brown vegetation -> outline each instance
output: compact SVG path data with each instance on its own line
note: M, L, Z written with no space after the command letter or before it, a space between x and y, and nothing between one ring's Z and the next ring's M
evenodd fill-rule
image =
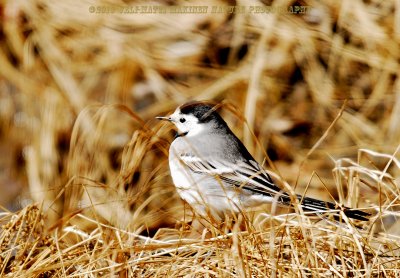
M0 2L0 206L0 275L10 277L91 276L151 277L155 276L220 277L244 276L249 277L279 276L398 277L399 224L397 218L399 190L396 178L399 174L400 102L399 62L400 54L399 5L394 1L250 1L206 1L208 13L140 13L148 2L130 1L66 1L36 0L26 1L4 0ZM191 222L193 214L177 195L169 175L167 160L169 142L173 139L171 128L155 120L154 116L166 114L180 104L193 99L215 101L222 104L221 113L257 160L273 171L275 180L289 183L296 192L366 210L373 214L369 222L352 222L344 216L342 223L312 218L293 211L276 211L274 206L257 210L224 225L208 225L204 231ZM165 7L199 5L183 1L155 1L151 5ZM282 8L306 6L304 13L285 13ZM244 12L227 8L211 10L229 5L245 6Z

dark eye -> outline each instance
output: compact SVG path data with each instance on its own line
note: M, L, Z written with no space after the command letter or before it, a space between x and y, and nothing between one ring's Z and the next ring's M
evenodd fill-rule
M178 120L182 123L183 123L187 120L185 118L181 118Z

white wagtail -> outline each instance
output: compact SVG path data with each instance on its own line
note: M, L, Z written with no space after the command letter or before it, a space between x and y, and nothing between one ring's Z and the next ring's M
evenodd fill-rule
M212 105L201 102L190 102L177 108L174 113L166 117L157 117L158 119L172 122L178 128L178 133L169 150L169 165L173 181L181 197L202 217L211 217L220 220L223 215L232 212L236 214L247 208L273 202L275 199L280 205L291 206L291 196L278 187L267 173L255 160L242 143L234 134ZM301 208L305 211L320 213L335 210L337 219L339 210L343 211L347 217L362 220L368 220L369 213L358 210L354 210L328 202L297 195Z

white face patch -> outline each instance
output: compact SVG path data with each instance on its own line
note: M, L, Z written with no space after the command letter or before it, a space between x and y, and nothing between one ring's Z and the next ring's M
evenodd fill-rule
M170 114L171 121L174 123L178 130L180 134L185 134L186 132L186 136L191 137L189 136L194 136L200 133L204 130L204 123L199 123L199 120L195 116L181 113L180 109L178 108L171 116Z

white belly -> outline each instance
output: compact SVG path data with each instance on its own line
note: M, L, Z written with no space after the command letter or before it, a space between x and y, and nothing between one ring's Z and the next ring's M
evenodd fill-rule
M172 178L177 191L183 200L184 200L199 214L204 217L211 216L219 220L223 214L231 212L236 214L241 210L241 206L239 190L231 190L234 188L225 188L221 182L211 176L197 174L193 172L188 168L175 156L170 154L169 164Z
M180 196L184 200L200 215L204 217L211 216L216 219L220 219L225 214L237 214L245 208L259 205L271 201L270 197L264 196L246 191L229 184L222 184L221 180L210 175L196 173L189 169L187 165L179 159L178 153L183 153L191 148L180 144L181 148L181 152L174 149L174 141L170 147L169 158L169 163L171 175L175 186Z

